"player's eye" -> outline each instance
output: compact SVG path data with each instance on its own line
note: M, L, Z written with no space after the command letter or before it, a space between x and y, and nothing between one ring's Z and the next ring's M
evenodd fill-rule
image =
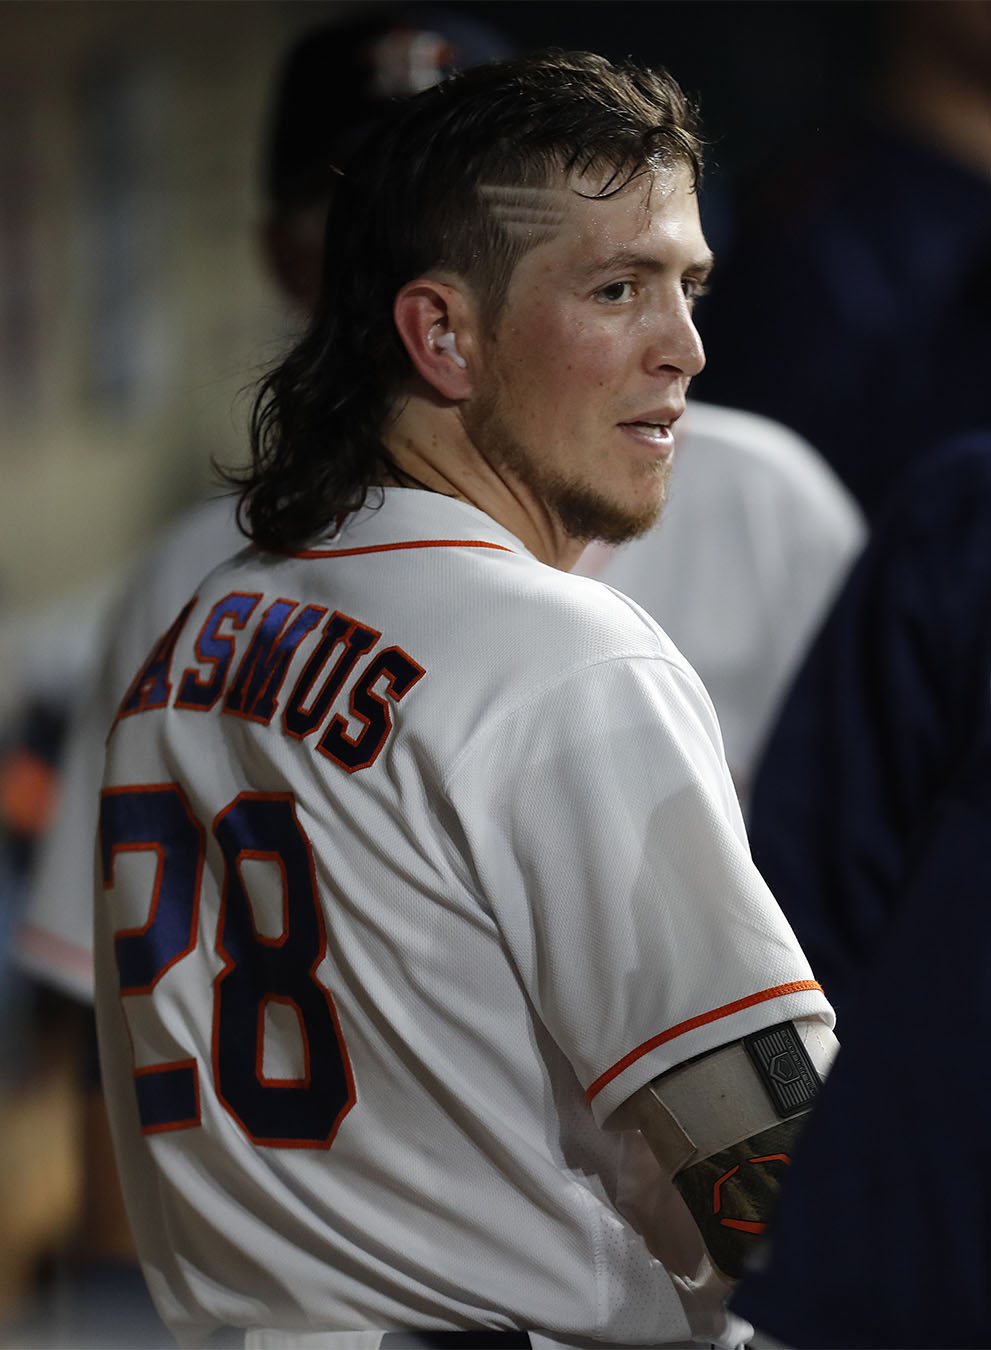
M691 307L699 299L708 293L708 287L704 281L697 277L687 276L682 279L682 290Z
M630 281L615 281L601 288L594 293L596 299L608 304L622 303L632 298L634 291L634 283Z

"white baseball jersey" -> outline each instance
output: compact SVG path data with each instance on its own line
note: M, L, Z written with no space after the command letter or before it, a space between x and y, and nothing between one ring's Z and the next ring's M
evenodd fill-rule
M646 613L607 586L542 565L508 532L474 507L428 492L390 488L319 547L279 560L246 550L209 576L133 682L110 738L99 831L96 901L97 1011L107 1095L131 1221L153 1297L182 1344L196 1344L216 1326L301 1330L473 1326L536 1328L562 1344L588 1337L625 1345L661 1345L703 1332L728 1348L742 1345L747 1326L720 1313L719 1290L696 1269L667 1272L655 1255L674 1234L642 1233L625 1163L640 1137L608 1127L629 1095L669 1067L781 1019L832 1014L786 922L752 864L711 703L693 671Z
M599 578L635 599L662 626L699 674L717 712L731 772L743 800L759 752L791 673L863 539L864 526L857 508L831 471L802 439L767 418L692 402L675 429L677 447L670 502L659 527L618 551L592 545L576 570ZM92 921L89 880L104 743L114 712L137 667L204 574L243 545L230 498L206 503L188 512L152 550L129 587L95 685L72 731L66 755L61 806L46 840L23 920L14 940L15 955L35 976L74 996L92 999Z

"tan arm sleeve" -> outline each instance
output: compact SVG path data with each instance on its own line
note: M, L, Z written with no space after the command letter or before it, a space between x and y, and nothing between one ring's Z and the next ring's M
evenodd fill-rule
M732 1043L673 1070L645 1086L630 1100L631 1118L645 1138L663 1170L682 1195L695 1220L714 1264L729 1279L739 1278L747 1255L765 1228L805 1117L838 1048L834 1035L817 1019L800 1019Z

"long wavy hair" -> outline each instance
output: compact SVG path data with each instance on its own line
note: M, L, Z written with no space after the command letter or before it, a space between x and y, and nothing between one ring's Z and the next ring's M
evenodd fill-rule
M701 150L693 110L669 73L584 53L556 53L473 68L390 108L341 171L332 193L325 234L322 287L307 332L258 387L251 418L252 464L231 477L241 489L241 527L262 548L289 553L324 531L332 520L362 505L370 486L386 476L404 481L382 442L383 431L412 365L393 323L394 298L405 283L438 268L468 281L488 322L496 320L516 261L541 237L505 228L489 201L491 187L529 188L556 185L574 174L600 173L599 197L614 195L639 174L673 163L687 164L696 185L701 172Z

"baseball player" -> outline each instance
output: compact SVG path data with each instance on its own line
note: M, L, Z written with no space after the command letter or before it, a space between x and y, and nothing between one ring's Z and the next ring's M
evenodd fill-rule
M590 543L572 571L601 580L628 595L660 623L699 676L715 707L730 770L745 817L753 766L777 713L780 700L815 628L862 543L865 526L854 503L813 449L787 429L760 416L692 401L673 429L675 448L670 477L669 506L660 525L622 546ZM215 497L188 511L150 550L130 580L89 699L73 725L66 758L59 813L47 838L24 918L13 938L19 964L46 984L89 1005L93 997L91 895L83 887L88 876L106 734L138 665L193 591L201 575L244 546L232 497Z
M723 1300L766 1220L798 1130L833 1051L830 1007L751 861L713 710L695 674L648 615L616 591L566 572L591 538L619 541L650 529L662 505L676 419L703 355L690 311L711 264L694 198L699 150L681 92L667 76L581 54L487 66L457 77L386 116L345 172L328 216L321 295L309 331L261 386L241 507L254 545L214 571L180 611L132 680L110 734L98 833L95 944L98 1019L105 1083L128 1209L153 1297L180 1343L297 1347L676 1345L694 1336L733 1350L750 1334Z

